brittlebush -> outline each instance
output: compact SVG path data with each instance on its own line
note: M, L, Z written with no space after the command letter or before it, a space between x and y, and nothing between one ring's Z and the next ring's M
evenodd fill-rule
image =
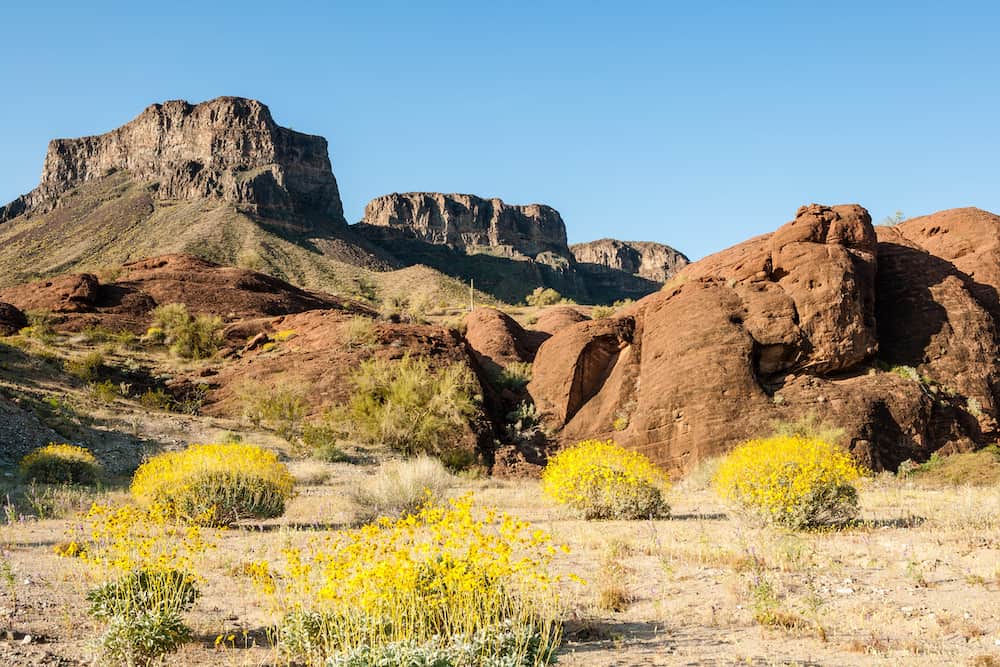
M642 454L625 449L611 441L587 440L561 451L550 458L542 474L543 491L548 496L581 512L586 519L634 519L663 517L669 515L669 506L664 497L669 487L668 477Z
M101 475L102 467L89 450L75 445L52 443L31 452L20 461L19 467L22 474L26 479L44 483L62 483L91 484L97 481Z
M148 507L93 505L84 518L84 524L68 543L57 548L60 555L77 558L90 565L100 584L88 592L89 612L105 626L98 643L103 661L108 664L142 667L158 662L163 655L173 652L193 636L182 615L192 607L199 595L198 559L212 544L199 527L188 525L166 505L155 503Z
M283 514L286 502L293 494L294 479L284 464L279 461L275 453L253 445L237 443L192 445L182 451L165 453L154 457L139 467L133 478L131 492L140 502L165 504L191 521L205 525L225 526L246 518L273 518Z
M858 495L854 484L864 473L847 452L835 445L817 438L784 435L749 441L737 447L722 460L713 480L713 485L719 495L761 521L799 528L843 523L855 517L858 511Z
M545 531L533 529L528 523L494 510L476 510L469 495L442 505L427 505L419 512L397 520L385 519L359 529L341 532L305 549L286 549L283 571L274 573L266 562L250 568L260 588L272 598L283 618L279 626L279 641L289 658L315 664L372 664L373 656L401 655L414 650L423 655L454 655L461 665L501 664L516 667L548 664L560 640L554 584L560 579L549 574L550 561L560 550Z

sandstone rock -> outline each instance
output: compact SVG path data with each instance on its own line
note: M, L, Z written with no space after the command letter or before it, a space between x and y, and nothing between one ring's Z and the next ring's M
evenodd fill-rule
M569 306L555 306L546 309L540 314L536 323L532 325L532 330L550 335L554 334L576 323L589 320L589 318L579 310Z
M539 346L546 336L526 331L512 318L501 311L493 308L477 308L466 316L466 329L465 338L482 368L489 374L494 374L513 363L524 363L532 360Z
M860 206L803 206L792 223L685 268L669 289L650 296L609 319L572 325L555 332L538 350L528 391L562 442L609 437L645 453L669 469L682 472L750 437L766 434L775 420L794 420L810 413L845 430L844 444L873 469L895 469L904 459L924 460L934 451L962 451L994 438L998 355L995 322L977 296L982 287L948 261L932 255L904 237L908 230L879 230L878 240L867 213ZM952 238L990 238L993 221L976 215L979 230L954 228ZM931 382L914 372L884 372L874 363L876 351L889 363L913 365L931 376Z
M35 190L0 209L0 223L29 211L45 211L55 206L62 194L75 187L120 170L128 171L134 179L151 184L159 199L215 198L232 202L260 215L323 220L325 224L341 226L345 224L338 188L331 169L326 140L278 126L265 105L257 101L233 97L222 97L194 105L180 100L151 105L133 121L107 134L76 139L57 139L50 142L40 184Z
M24 313L13 305L5 302L0 302L0 336L7 336L15 334L28 325L28 321Z
M689 263L687 257L669 246L653 242L632 242L606 238L599 240L571 245L570 250L578 263L596 268L602 267L635 275L659 283L665 283L678 271Z
M320 309L341 309L353 312L371 312L364 306L321 293L306 291L267 275L232 267L223 267L201 259L185 255L168 255L124 265L121 277L114 283L103 285L92 274L72 274L31 284L0 290L0 300L8 301L23 310L45 310L59 315L58 327L68 330L78 330L90 325L100 324L113 330L125 328L141 333L148 325L151 312L158 305L169 303L184 303L191 313L216 315L226 319L248 319Z
M563 220L554 208L538 204L519 206L505 204L501 199L483 199L474 195L430 193L396 193L376 198L367 204L362 225L388 233L469 252L485 250L510 257L520 256L534 258L548 252L565 259L570 257Z

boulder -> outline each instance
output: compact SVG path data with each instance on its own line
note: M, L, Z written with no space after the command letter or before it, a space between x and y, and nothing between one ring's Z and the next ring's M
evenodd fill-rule
M644 453L672 471L683 472L749 438L767 434L775 421L793 421L810 414L844 430L843 444L874 470L894 469L905 459L924 460L934 451L965 451L994 437L998 355L995 321L976 293L982 288L949 261L935 256L905 238L907 229L874 231L868 212L858 206L813 206L801 207L794 220L776 230L690 265L665 289L603 320L573 324L555 332L538 350L528 391L560 442L609 437ZM969 239L985 232L963 230ZM990 226L994 222L980 218L975 224Z
M5 336L13 335L22 329L28 326L28 321L24 313L13 305L8 303L0 302L0 335Z

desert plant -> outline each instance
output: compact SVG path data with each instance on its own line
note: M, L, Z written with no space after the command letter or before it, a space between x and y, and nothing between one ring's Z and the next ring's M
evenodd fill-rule
M265 385L251 382L243 385L240 389L239 393L243 408L243 414L255 427L268 426L290 443L295 443L302 432L302 422L307 415L309 407L306 400L307 388L290 384Z
M139 397L139 401L142 406L149 409L169 410L172 404L172 399L168 393L161 388L148 389Z
M189 446L186 450L157 455L141 465L132 479L131 493L143 503L162 503L192 521L206 525L226 526L246 518L273 518L283 514L286 502L293 494L294 480L287 468L274 453L250 444L206 444Z
M562 295L557 291L551 288L536 287L532 292L525 297L525 303L529 306L546 306L558 304L563 301Z
M175 355L187 359L202 359L212 356L218 349L221 334L222 322L220 318L208 315L198 315L192 318L184 304L172 303L159 306L153 311L153 327L147 331L147 339L154 340L154 331L161 331L165 343Z
M772 431L771 435L778 437L796 437L811 440L820 440L830 443L837 444L843 441L846 434L845 429L823 421L816 413L810 412L793 421L786 421L778 420L771 423Z
M563 450L551 457L542 473L543 490L549 497L578 511L587 519L626 519L655 518L669 515L669 507L664 496L669 487L668 477L643 455L623 448L612 441L586 440Z
M341 430L325 421L303 424L301 438L303 448L314 458L330 462L337 462L349 460L348 455L340 448Z
M110 380L106 380L102 382L91 382L88 386L88 391L91 397L100 404L110 405L119 397L121 388Z
M88 593L89 613L106 625L98 643L104 661L110 664L141 667L156 663L164 655L175 651L193 635L184 623L182 614L191 608L199 595L195 561L211 545L198 527L185 525L170 507L155 503L147 509L128 506L116 507L94 504L84 518L85 525L58 552L61 556L78 558L92 567L103 582Z
M501 389L508 389L516 392L521 390L531 381L532 365L530 362L512 362L500 368L492 375L491 379L496 386Z
M561 578L550 573L551 562L557 551L549 535L514 517L474 507L469 496L441 505L428 505L416 514L395 521L387 520L340 534L331 540L307 549L285 548L285 566L274 572L268 565L256 569L254 581L287 612L277 629L278 643L288 658L314 665L494 665L534 667L550 663L560 640L559 613L554 586ZM433 657L436 662L419 662Z
M35 339L43 343L49 344L55 341L56 337L56 333L54 327L54 319L51 313L47 311L34 310L26 313L29 326L23 329L19 332L22 336Z
M67 360L64 364L64 369L70 374L86 382L92 382L97 380L105 363L105 357L100 351L93 351L83 356L75 359Z
M417 513L421 507L430 502L439 502L457 480L439 460L426 456L419 456L413 459L388 461L382 464L373 476L350 492L350 498L355 510L355 520L364 524L383 517L396 519Z
M74 445L52 443L33 451L20 460L19 468L24 479L50 484L94 484L102 475L102 466L88 449Z
M374 346L377 342L378 338L374 323L372 319L360 315L356 315L346 322L343 329L344 344L353 348L369 348Z
M820 439L792 435L772 437L745 442L728 454L719 465L713 480L714 487L721 496L754 517L769 523L776 523L794 528L843 523L853 518L858 512L857 492L853 484L863 473L849 454L835 445Z
M407 355L397 361L374 359L364 362L351 377L353 393L343 412L350 435L364 444L384 445L406 456L422 453L441 455L456 448L455 432L475 414L476 400L473 393L477 382L465 363L457 362L437 370L432 369L427 359Z

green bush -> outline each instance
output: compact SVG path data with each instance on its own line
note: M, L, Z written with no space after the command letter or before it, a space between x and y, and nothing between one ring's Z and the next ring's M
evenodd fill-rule
M93 351L79 358L68 360L64 363L65 370L70 374L86 382L92 382L98 380L105 363L105 357L101 352Z
M306 388L289 385L267 385L251 382L243 385L240 389L239 393L244 415L254 427L268 426L290 443L295 443L302 431L302 422L308 414L309 408L306 398L307 392Z
M525 303L529 306L546 306L558 304L563 301L562 295L557 291L551 288L536 287L533 292L525 297Z
M496 386L501 389L508 389L516 392L521 390L531 381L532 365L530 362L513 362L501 368L495 373L491 379Z
M25 479L50 484L68 483L73 484L93 484L101 477L102 467L90 451L82 447L66 444L52 443L28 453L20 462L20 472Z
M112 617L98 640L101 654L106 664L119 665L130 667L147 667L158 663L163 656L174 652L192 639L192 632L184 623L180 613L173 611L148 611Z
M154 340L154 332L158 332L157 337L162 334L164 342L176 356L187 359L204 359L212 356L218 349L221 338L222 320L215 316L203 315L191 316L184 304L172 303L157 307L153 312L153 325L147 332L147 339Z
M398 361L371 359L363 363L351 377L353 393L343 412L350 434L361 443L372 445L384 445L407 456L423 453L441 455L456 448L455 435L457 430L466 425L476 412L475 378L466 365L459 361L438 370L432 370L428 360L407 355Z

